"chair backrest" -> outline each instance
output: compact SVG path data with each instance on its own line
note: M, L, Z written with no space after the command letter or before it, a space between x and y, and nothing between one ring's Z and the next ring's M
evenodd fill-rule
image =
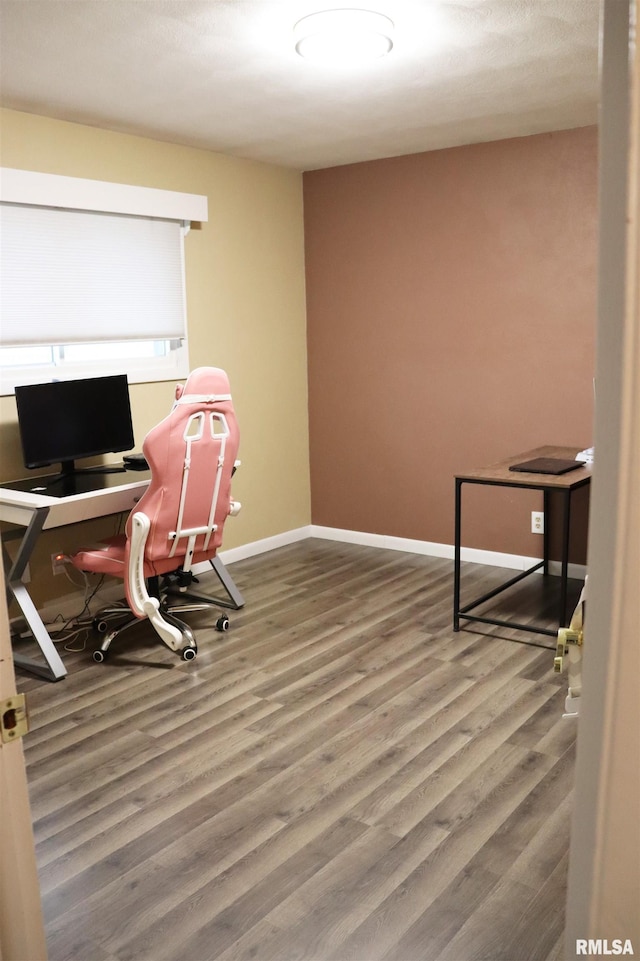
M181 566L188 571L192 564L213 557L221 544L224 523L232 508L231 479L239 445L239 433L226 372L218 368L202 367L191 372L185 384L176 388L176 400L170 413L146 436L142 448L151 470L151 483L132 514L141 510L150 518L150 529L144 552L145 564L153 566L154 573L161 574ZM130 535L130 520L127 531Z

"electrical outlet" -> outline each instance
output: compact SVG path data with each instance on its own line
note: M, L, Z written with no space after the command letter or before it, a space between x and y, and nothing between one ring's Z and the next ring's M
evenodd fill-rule
M51 557L52 571L54 575L62 574L65 570L65 556L62 552L52 553Z
M531 532L537 534L544 534L544 512L540 511L531 511Z

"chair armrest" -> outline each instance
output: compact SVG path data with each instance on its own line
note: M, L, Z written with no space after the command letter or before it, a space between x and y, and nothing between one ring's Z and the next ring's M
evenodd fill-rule
M171 650L178 651L182 649L183 636L179 629L165 620L161 613L159 601L149 595L144 572L144 557L145 547L150 528L150 521L147 515L140 511L131 516L131 532L127 547L128 553L125 586L128 603L135 616L140 618L147 617L162 640Z

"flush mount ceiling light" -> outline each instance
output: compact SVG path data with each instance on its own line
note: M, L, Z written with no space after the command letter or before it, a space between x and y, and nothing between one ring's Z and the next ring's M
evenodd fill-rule
M387 54L393 47L393 23L386 15L363 9L332 9L308 15L294 25L295 50L303 57L314 61L341 65L379 58Z

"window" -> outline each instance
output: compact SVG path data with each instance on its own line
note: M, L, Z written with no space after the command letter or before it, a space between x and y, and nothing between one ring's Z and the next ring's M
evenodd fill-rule
M206 221L206 198L161 191L15 171L2 170L0 199L1 241L1 292L0 363L3 393L10 393L17 383L34 383L51 378L126 372L130 382L180 378L188 372L184 260L184 239L190 223L178 210Z

